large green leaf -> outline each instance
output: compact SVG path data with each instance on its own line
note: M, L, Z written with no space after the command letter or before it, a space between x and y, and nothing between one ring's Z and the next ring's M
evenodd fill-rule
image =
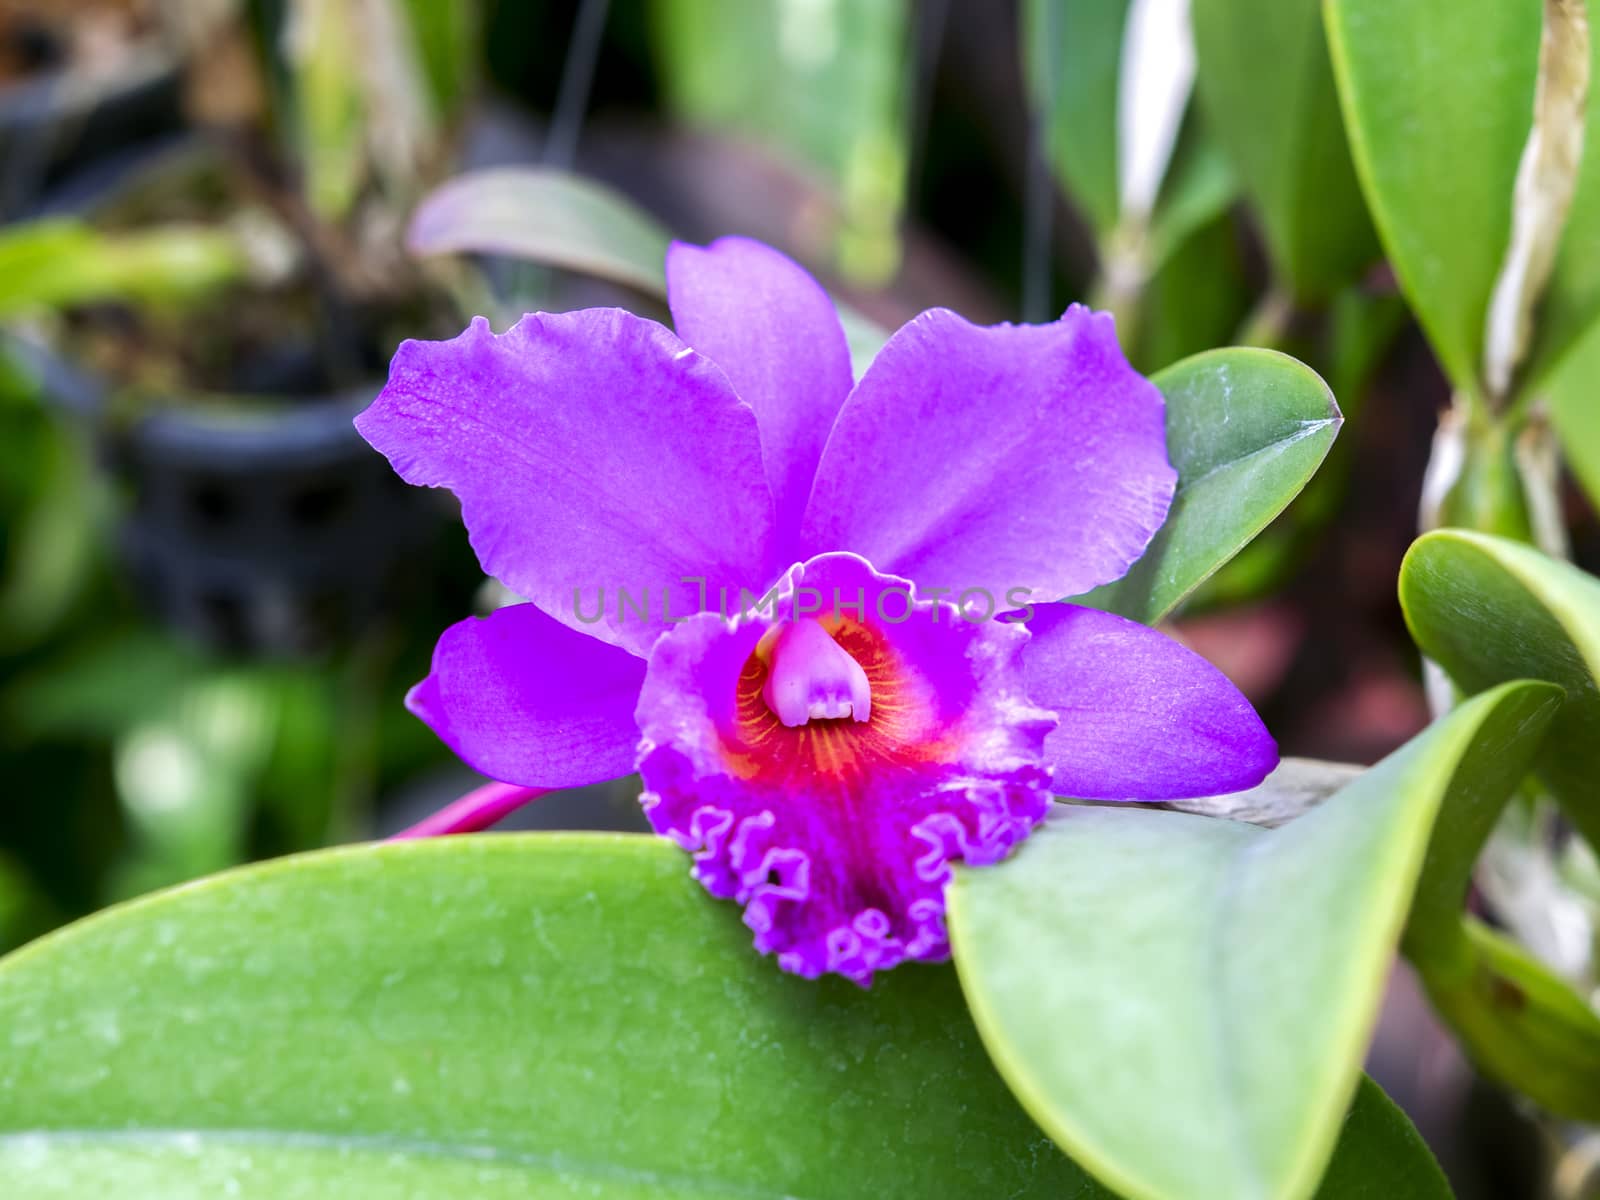
M1121 580L1087 594L1083 602L1150 623L1168 614L1267 525L1305 485L1327 454L1342 420L1332 394L1314 371L1289 356L1262 349L1235 348L1202 353L1171 366L1152 377L1167 401L1168 454L1179 473L1178 489L1168 519L1143 556Z
M1540 774L1590 843L1600 847L1600 793L1595 786L1600 756L1600 582L1568 563L1556 561L1523 544L1485 534L1453 529L1433 532L1415 541L1403 562L1399 594L1409 629L1421 650L1443 668L1468 695L1517 677L1549 680L1566 690L1566 702L1554 720L1537 761Z
M989 871L960 871L950 897L950 928L959 970L975 1019L997 1064L1029 1111L1079 1161L1133 1200L1287 1198L1311 1195L1335 1145L1436 815L1464 757L1476 744L1511 745L1535 713L1553 702L1548 687L1514 683L1467 704L1300 819L1274 830L1180 813L1115 807L1066 809L1031 838L1010 864ZM1435 1172L1418 1168L1408 1181L1377 1182L1370 1195L1446 1195Z
M1223 146L1260 217L1277 274L1304 300L1322 300L1377 257L1377 245L1351 162L1328 57L1319 0L1193 0L1193 16L1197 56L1197 89L1212 131Z
M1539 3L1490 0L1325 0L1329 42L1354 158L1375 223L1402 286L1455 386L1478 392L1487 306L1510 236L1513 181L1531 123L1541 21Z
M735 907L711 901L689 877L687 858L666 841L611 835L503 835L352 848L257 866L110 910L0 962L0 1172L7 1200L52 1196L187 1197L583 1196L600 1197L1106 1197L1029 1123L987 1061L949 968L903 967L864 992L836 978L816 984L784 975L753 952Z

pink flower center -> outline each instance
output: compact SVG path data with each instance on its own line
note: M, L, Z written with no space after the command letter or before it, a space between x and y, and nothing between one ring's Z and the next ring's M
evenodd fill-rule
M796 728L816 720L837 720L848 718L863 724L871 719L871 690L866 672L856 659L815 619L791 621L769 631L757 653L767 660L768 670L761 694L767 706L785 727Z
M836 621L807 619L769 628L741 668L731 720L719 727L719 756L725 769L739 779L763 779L778 789L797 794L847 793L874 769L915 769L918 764L936 763L952 752L933 695L900 658L882 632L847 618Z

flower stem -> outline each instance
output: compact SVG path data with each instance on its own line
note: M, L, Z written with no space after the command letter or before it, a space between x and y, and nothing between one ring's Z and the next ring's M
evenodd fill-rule
M556 789L534 788L494 782L473 790L425 819L391 836L388 840L394 841L483 831L515 810Z

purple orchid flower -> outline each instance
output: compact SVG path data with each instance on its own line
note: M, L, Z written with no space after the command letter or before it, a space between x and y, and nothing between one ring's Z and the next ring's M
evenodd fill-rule
M480 828L529 795L640 772L650 824L694 855L693 873L712 894L741 903L757 949L804 977L834 971L862 984L901 961L945 959L944 888L954 860L980 866L1001 860L1050 809L1052 793L1101 800L1158 800L1239 790L1257 784L1276 763L1276 747L1247 701L1212 665L1147 626L1058 600L1122 576L1163 522L1174 490L1160 393L1123 360L1110 317L1075 306L1051 325L975 327L947 310L928 311L898 330L856 382L841 325L827 294L799 265L760 243L728 237L703 248L675 243L666 262L675 332L619 309L529 315L499 336L480 317L456 340L402 344L384 390L356 424L409 483L453 489L483 569L528 601L448 628L408 706L469 764L497 781L428 824L427 833Z

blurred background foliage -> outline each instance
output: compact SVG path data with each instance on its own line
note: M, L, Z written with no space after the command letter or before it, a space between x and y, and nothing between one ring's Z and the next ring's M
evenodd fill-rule
M1311 0L1192 0L1193 43L1170 36L1184 6L1109 0L613 0L0 0L0 950L111 901L257 857L393 831L474 781L401 705L445 624L505 598L483 582L445 495L409 493L350 429L401 337L451 337L470 316L615 303L663 316L658 258L666 239L748 234L778 245L813 269L843 301L859 348L924 308L943 304L978 322L1049 319L1074 300L1111 309L1135 365L1150 372L1210 346L1242 342L1293 352L1329 380L1348 421L1327 465L1284 517L1203 588L1176 629L1251 695L1289 754L1373 762L1427 724L1428 707L1393 585L1413 529L1434 425L1452 390L1400 295L1357 179L1319 5ZM1437 1140L1475 1103L1468 1071L1404 985L1378 1045L1395 1059L1383 1079ZM626 789L541 806L532 821L630 824L637 816ZM1593 509L1565 479L1558 494L1580 564L1600 564ZM1457 1136L1457 1156L1514 1163L1516 1155ZM1444 1068L1454 1072L1453 1110L1424 1099ZM1589 336L1566 361L1593 361L1600 338Z

